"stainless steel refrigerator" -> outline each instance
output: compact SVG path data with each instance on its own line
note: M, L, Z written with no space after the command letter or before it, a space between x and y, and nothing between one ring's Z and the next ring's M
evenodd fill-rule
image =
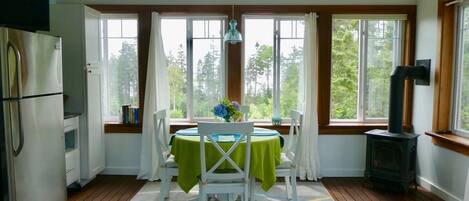
M1 99L3 104L0 108L0 146L1 186L2 200L31 201L66 201L65 167L63 117L61 38L51 36L0 27L0 35Z

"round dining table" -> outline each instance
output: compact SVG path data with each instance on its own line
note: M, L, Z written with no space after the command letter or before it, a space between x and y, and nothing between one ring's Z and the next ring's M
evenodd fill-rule
M256 178L260 181L262 189L266 191L270 189L275 184L276 180L275 170L276 166L280 164L280 155L283 144L283 139L277 131L268 129L255 127L251 137L250 178ZM178 165L179 173L177 178L177 182L181 189L187 193L198 184L198 179L201 174L200 153L200 137L196 128L190 128L177 131L170 140L171 148L171 154L173 154ZM206 166L208 170L220 159L221 155L212 144L209 140L205 142L206 158ZM245 142L241 142L239 146L232 152L230 156L239 167L244 167L245 150L246 146ZM219 171L224 171L233 169L231 165L226 161L216 169ZM234 142L218 142L224 151L228 151Z

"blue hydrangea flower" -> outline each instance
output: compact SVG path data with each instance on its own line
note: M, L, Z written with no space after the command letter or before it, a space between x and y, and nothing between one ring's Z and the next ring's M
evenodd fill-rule
M227 114L228 116L228 111L226 106L221 104L219 104L215 106L213 112L214 110L214 113L216 116L224 118Z
M238 102L237 101L233 101L231 102L232 104L236 109L237 110L239 111L240 110L240 106Z

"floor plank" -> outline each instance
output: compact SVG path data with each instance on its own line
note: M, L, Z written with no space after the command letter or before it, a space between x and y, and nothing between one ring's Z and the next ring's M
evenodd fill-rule
M106 176L98 175L95 179L78 191L74 190L69 190L68 195L68 201L115 201L119 200L126 201L131 199L140 189L146 182L141 180L136 180L136 176Z
M443 201L439 197L424 189L419 186L417 191L412 190L407 194L402 193L380 188L372 188L367 185L364 185L364 178L324 178L321 180L335 201L419 201ZM135 176L104 176L100 175L79 191L69 191L68 200L73 201L128 201L141 189L145 182L146 181L136 180Z
M369 187L369 185L364 185L365 183L363 178L324 178L320 181L322 181L324 185L334 199L336 201L362 200L379 201L444 201L438 197L425 189L418 187L417 191L411 190L406 194L398 191L394 191L376 187Z

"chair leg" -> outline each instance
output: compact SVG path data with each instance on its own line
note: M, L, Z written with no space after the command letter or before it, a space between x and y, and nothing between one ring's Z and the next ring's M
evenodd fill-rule
M166 190L165 193L165 198L169 198L170 197L170 193L171 185L172 178L171 176L167 178L167 186L165 190Z
M246 200L253 201L255 200L256 186L256 178L254 177L250 179L249 190L249 197L246 197Z
M164 201L167 196L166 193L167 193L168 185L167 178L163 177L161 178L160 189L160 200L163 201Z
M292 195L292 199L293 201L297 201L298 199L297 189L296 178L296 169L294 169L292 170L291 179Z
M207 195L205 191L205 187L200 181L199 184L199 201L207 201Z
M287 196L287 200L291 200L292 196L291 197L291 192L290 188L291 190L290 180L290 176L286 176L284 177L285 181L285 185Z

